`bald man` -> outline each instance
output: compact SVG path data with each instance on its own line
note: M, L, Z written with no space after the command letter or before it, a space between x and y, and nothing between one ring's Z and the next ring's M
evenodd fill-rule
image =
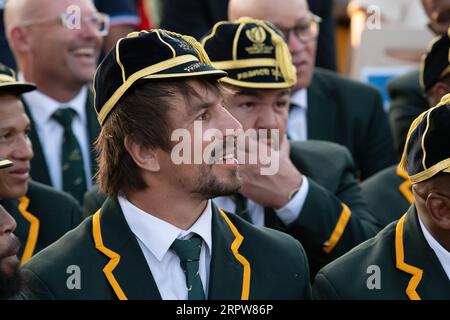
M8 40L18 65L21 80L35 83L40 90L23 95L25 109L31 121L30 138L34 147L35 156L32 161L31 175L33 179L72 194L81 204L84 191L92 184L91 179L95 171L95 156L92 145L98 134L99 128L93 106L93 95L88 85L93 78L104 37L108 31L107 16L98 13L91 0L8 0L5 7L5 24Z
M234 20L243 16L248 16L272 22L284 33L296 68L298 81L293 90L289 117L288 132L291 139L296 140L316 139L335 142L346 146L353 155L360 177L364 179L395 163L391 136L387 118L383 110L381 96L376 90L366 85L343 78L334 73L314 67L318 31L320 19L311 13L305 0L287 0L279 2L268 0L231 0L229 4L229 19Z

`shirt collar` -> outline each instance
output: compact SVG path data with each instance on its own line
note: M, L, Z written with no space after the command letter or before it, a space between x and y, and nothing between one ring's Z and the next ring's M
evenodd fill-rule
M59 102L37 90L26 93L22 95L25 101L30 108L34 120L38 126L44 126L51 118L54 112L61 108L70 107L75 110L80 119L85 126L87 122L85 109L88 90L87 86L83 86L79 93L71 100L63 103ZM19 72L18 77L19 81L26 81L22 73Z
M130 228L136 237L151 251L158 261L161 261L171 246L175 239L184 239L189 238L192 233L200 235L205 243L208 250L211 254L212 242L211 230L212 220L212 213L211 200L208 201L205 209L195 223L187 230L183 230L136 207L123 196L119 196L118 200L124 214L126 220Z
M450 252L449 252L436 240L434 238L427 229L424 225L420 218L418 214L419 223L422 231L427 242L431 248L432 248L436 255L449 279L450 279Z
M303 89L301 89L292 94L290 99L290 103L295 105L303 109L307 110L308 106L307 99L307 89L305 88Z

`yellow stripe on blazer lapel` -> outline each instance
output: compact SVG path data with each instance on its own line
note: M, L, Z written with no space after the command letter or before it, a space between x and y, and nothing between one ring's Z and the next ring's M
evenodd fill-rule
M401 217L396 226L395 237L396 266L399 269L407 273L412 275L412 276L405 291L409 299L414 300L422 300L417 292L417 288L422 278L423 274L423 270L412 265L406 263L404 255L404 246L403 237L404 223L406 219L408 212Z
M38 236L39 236L40 222L38 218L27 210L29 206L30 201L28 197L22 196L19 200L18 210L25 219L30 223L28 235L25 245L24 251L21 260L21 265L25 264L29 259L33 256L37 242Z
M411 182L406 172L399 166L397 166L396 173L399 177L405 180L404 182L400 184L399 189L400 193L406 198L410 205L411 204L412 204L414 200L414 197L411 190Z
M241 300L248 300L250 293L251 268L249 261L241 254L238 251L245 237L242 236L223 210L219 209L220 214L228 225L233 234L235 238L231 245L231 251L235 257L243 267L243 279L241 296Z
M101 230L100 217L100 208L94 215L92 220L93 232L93 236L96 249L106 255L110 260L103 269L103 271L107 279L114 291L117 297L121 300L128 300L125 294L117 281L113 273L114 269L116 268L120 261L120 255L104 246L103 241Z

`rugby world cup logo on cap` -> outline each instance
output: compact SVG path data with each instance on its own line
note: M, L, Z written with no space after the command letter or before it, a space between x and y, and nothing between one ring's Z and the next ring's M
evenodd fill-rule
M258 26L256 27L254 27L246 31L246 35L248 39L254 43L260 44L264 42L266 38L266 33L264 29L262 27Z
M274 48L274 47L270 45L266 45L267 34L263 27L259 26L256 26L247 30L245 33L248 39L253 43L252 46L246 47L245 48L248 54L271 54Z

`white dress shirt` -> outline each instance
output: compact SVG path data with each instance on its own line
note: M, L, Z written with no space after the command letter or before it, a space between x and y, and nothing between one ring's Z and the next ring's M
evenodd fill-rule
M297 219L304 205L309 189L309 183L307 178L303 176L302 184L299 190L289 202L283 207L279 209L275 209L276 214L285 225L288 225ZM251 220L254 225L263 226L265 225L264 208L263 206L249 199L248 200L247 207ZM236 204L231 198L226 196L227 197L217 197L213 199L215 204L222 209L228 212L235 213L236 209Z
M199 267L199 271L206 298L208 296L209 276L210 263L211 259L212 241L211 231L212 217L211 201L209 200L205 209L201 215L189 230L183 230L138 208L128 201L126 198L119 196L118 200L130 229L134 234L145 257L161 296L163 300L188 300L188 291L186 285L186 277L180 265L180 259L170 248L173 242L177 239L188 239L194 234L200 235L203 240L200 256Z
M287 128L288 135L291 140L298 140L303 141L308 139L307 130L307 111L308 107L307 98L307 89L301 89L296 92L291 96L290 101L291 106L290 108L288 120L288 130Z
M449 279L450 281L450 252L449 252L436 240L434 238L426 228L418 215L420 226L426 240L430 247L432 248L436 255Z
M69 107L75 110L77 115L73 118L72 129L79 143L83 157L84 169L88 188L92 186L92 181L90 146L89 136L87 127L86 102L88 90L87 87L83 87L79 93L70 101L66 103L60 103L36 90L22 95L29 108L41 144L51 180L52 186L59 190L63 188L61 163L62 161L62 144L64 132L64 128L56 120L52 118L53 113L60 108L65 108ZM24 80L22 76L19 73L19 79Z

